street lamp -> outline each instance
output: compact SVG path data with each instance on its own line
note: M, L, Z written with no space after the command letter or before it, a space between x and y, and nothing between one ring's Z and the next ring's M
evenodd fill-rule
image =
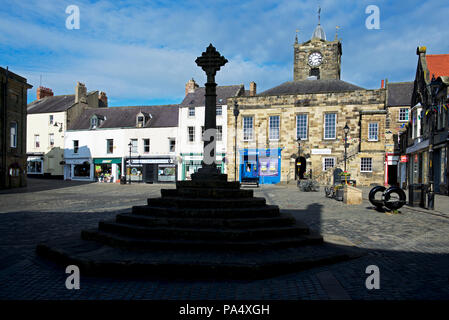
M129 184L131 184L131 156L132 146L132 142L130 141L129 145L128 143L129 151L129 162L128 160L129 164Z
M239 114L238 104L236 100L234 103L234 107L233 112L235 119L235 166L234 171L235 177L235 181L237 181L237 121Z
M439 87L439 83L436 80L433 74L430 84L426 86L428 86L430 90L430 102L431 106L427 105L427 106L430 111L430 127L429 148L428 163L429 167L428 172L428 209L434 210L434 180L433 157L434 132L434 116L433 118L434 111L433 109L436 102L436 96Z
M346 122L344 129L345 136L344 151L344 170L346 174L347 166L347 145L348 147L347 140L347 136L349 132L350 128L348 126Z
M301 176L300 175L300 169L298 165L298 160L300 163L300 158L299 160L300 154L300 149L301 139L299 135L298 134L297 141L296 139L298 146L298 155L296 161L295 160L296 166L295 164L296 171L296 175L298 180L300 180Z

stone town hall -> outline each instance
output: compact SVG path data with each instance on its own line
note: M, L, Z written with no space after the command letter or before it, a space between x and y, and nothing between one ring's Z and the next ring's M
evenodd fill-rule
M259 177L259 183L273 183L293 181L297 173L300 156L306 163L306 174L310 174L321 183L332 183L334 168L344 169L344 126L348 126L347 170L358 185L383 184L396 184L398 162L395 153L395 137L400 130L401 121L407 121L413 83L391 83L378 89L368 90L341 80L341 69L342 43L336 34L334 41L328 41L324 30L319 22L310 40L299 44L297 36L294 45L293 81L288 81L254 96L235 97L228 100L230 108L237 102L240 110L237 122L237 162L238 166L237 173L240 180L246 177ZM235 119L232 112L228 112L227 172L229 179L234 180L234 143ZM298 156L298 136L300 140L300 155Z

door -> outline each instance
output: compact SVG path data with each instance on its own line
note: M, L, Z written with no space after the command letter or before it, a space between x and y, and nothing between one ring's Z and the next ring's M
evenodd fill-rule
M388 184L392 186L396 186L398 185L397 180L397 176L398 172L397 169L397 165L388 165Z
M441 149L435 149L433 154L433 158L434 182L434 189L436 193L439 193L440 191L441 175Z

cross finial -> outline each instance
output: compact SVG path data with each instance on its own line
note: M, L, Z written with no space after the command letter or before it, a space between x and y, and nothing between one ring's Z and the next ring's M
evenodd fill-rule
M206 51L202 53L202 55L195 60L196 64L202 68L206 73L209 79L210 77L213 78L218 70L229 61L220 55L220 54L212 44L207 47Z
M295 44L298 44L298 35L299 29L296 29L295 42Z

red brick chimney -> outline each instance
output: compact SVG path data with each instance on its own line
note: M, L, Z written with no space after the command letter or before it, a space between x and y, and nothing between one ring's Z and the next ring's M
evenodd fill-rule
M104 106L104 107L108 107L108 99L106 93L102 91L100 91L99 94L99 100L101 100L103 102Z
M41 86L40 85L37 89L37 100L43 99L43 98L48 96L52 96L54 95L52 89Z
M249 93L250 96L255 96L256 94L256 90L257 86L255 82L250 82L250 86Z
M196 91L194 90L200 86L195 82L195 80L193 78L187 82L185 88L185 95L189 94L187 93L192 93Z

